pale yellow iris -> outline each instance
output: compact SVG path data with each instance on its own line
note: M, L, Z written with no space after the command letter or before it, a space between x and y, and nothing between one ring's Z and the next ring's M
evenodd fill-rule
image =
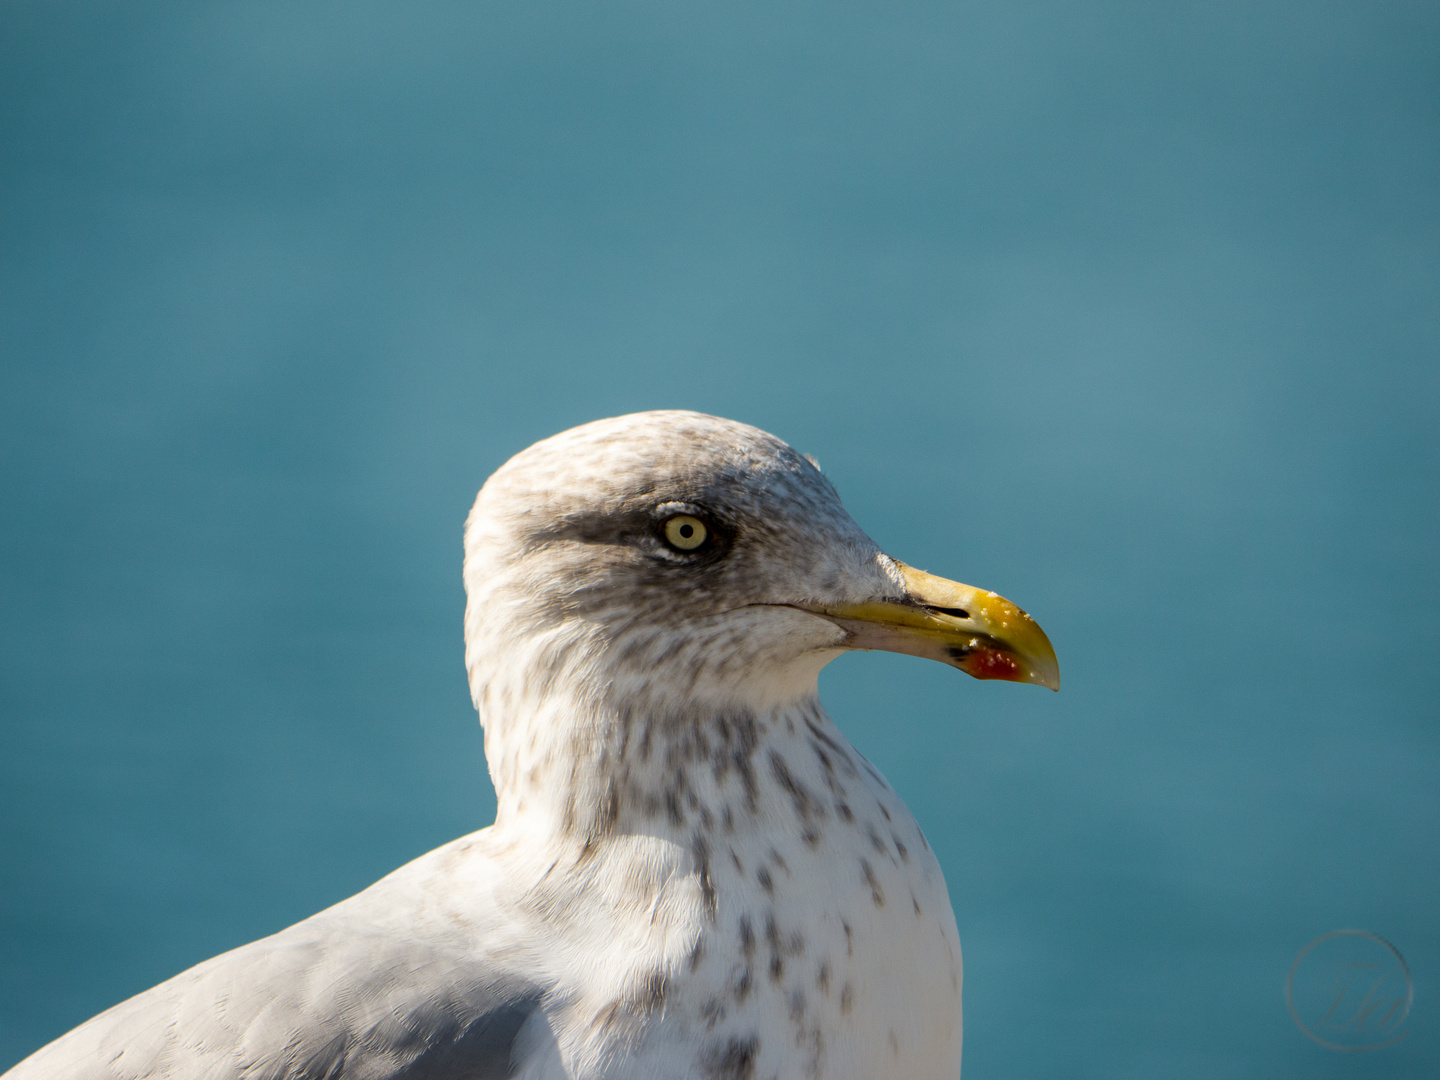
M704 543L708 534L705 524L695 517L683 514L674 516L665 522L664 529L667 542L672 546L680 550L694 550Z

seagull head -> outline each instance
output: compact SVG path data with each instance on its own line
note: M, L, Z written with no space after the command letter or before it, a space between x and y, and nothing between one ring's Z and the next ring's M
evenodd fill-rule
M669 710L700 702L758 708L813 694L819 669L847 649L884 649L938 660L974 676L1059 687L1058 663L1047 636L1025 612L996 594L919 571L883 553L846 512L835 489L813 462L771 434L738 422L686 411L654 411L592 422L539 442L509 460L484 485L467 522L465 544L467 669L482 720L557 692Z

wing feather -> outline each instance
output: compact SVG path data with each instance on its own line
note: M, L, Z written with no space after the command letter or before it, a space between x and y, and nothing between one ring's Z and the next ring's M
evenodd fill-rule
M277 934L213 958L102 1013L19 1063L0 1080L500 1080L511 1075L517 1033L544 1000L543 987L518 972L516 934L479 888L479 918L457 910L451 899L476 885L473 865L456 873L459 840L406 867L357 896Z

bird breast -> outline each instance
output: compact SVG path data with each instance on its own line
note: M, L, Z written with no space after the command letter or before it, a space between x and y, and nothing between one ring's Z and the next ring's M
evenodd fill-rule
M528 919L552 945L562 938L578 964L573 991L557 993L544 1021L552 1055L529 1053L534 1069L548 1055L561 1075L750 1078L801 1076L857 1079L888 1075L949 1080L959 1074L961 961L954 919L940 868L911 814L878 772L849 745L815 702L765 722L743 768L690 770L680 798L660 799L646 828L637 828L633 806L620 815L625 828L571 848L563 874L528 844L529 875L544 879L527 893ZM597 982L597 965L610 974Z

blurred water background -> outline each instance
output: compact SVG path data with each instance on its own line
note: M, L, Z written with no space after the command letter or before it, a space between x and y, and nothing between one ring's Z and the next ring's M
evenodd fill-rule
M494 805L462 668L459 528L479 483L512 452L576 422L651 407L692 407L761 425L818 457L862 526L906 562L1001 591L1035 613L1058 646L1064 692L977 683L941 666L893 656L847 655L821 678L830 712L911 804L944 863L966 951L966 1077L1431 1077L1440 1067L1440 569L1440 6L1415 2L912 2L144 3L8 0L0 11L0 1068L105 1007L217 952L279 929L490 818ZM1341 927L1382 934L1408 961L1416 992L1402 1041L1369 1054L1336 1054L1305 1038L1284 1004L1286 970L1309 941Z

